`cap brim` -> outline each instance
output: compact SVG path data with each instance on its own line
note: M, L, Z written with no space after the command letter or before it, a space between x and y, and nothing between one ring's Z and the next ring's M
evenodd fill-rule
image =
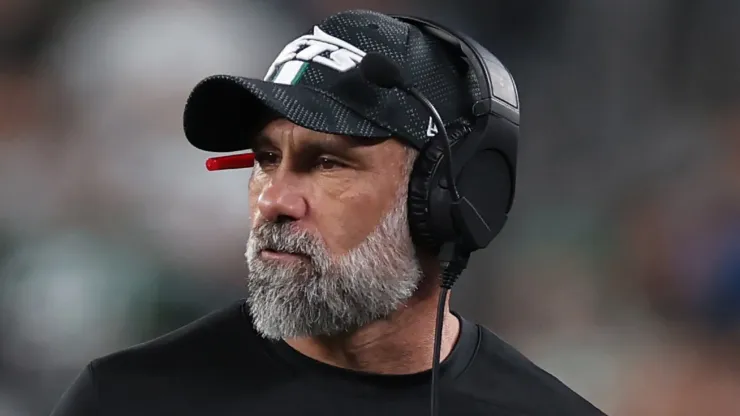
M285 85L255 79L223 75L218 75L207 78L199 83L192 91L186 105L184 113L184 128L187 139L194 147L211 152L231 152L250 149L251 139L271 121L276 118L284 118L298 125L311 130L333 134L359 137L378 138L387 138L393 136L390 132L364 118L345 105L336 100L325 92L302 85Z

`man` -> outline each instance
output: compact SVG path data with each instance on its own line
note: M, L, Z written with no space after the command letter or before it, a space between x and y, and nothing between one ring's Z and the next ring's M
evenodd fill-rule
M286 47L263 81L223 76L212 77L197 85L185 109L185 134L196 147L217 151L252 148L256 161L249 186L251 231L245 253L249 270L246 299L158 339L93 361L65 395L53 415L288 415L423 415L429 413L430 375L440 267L434 255L414 245L407 219L407 187L420 144L401 138L393 139L367 115L350 108L336 94L377 108L381 92L358 82L351 70L364 50L384 51L409 65L425 65L431 82L448 83L450 93L433 98L455 138L467 132L471 96L469 88L450 88L468 83L464 65L416 28L384 15L366 11L352 11L334 15ZM487 330L446 309L442 344L440 415L598 415L602 413ZM401 123L410 109L399 101L382 110ZM329 59L306 58L320 49L346 52L342 59Z

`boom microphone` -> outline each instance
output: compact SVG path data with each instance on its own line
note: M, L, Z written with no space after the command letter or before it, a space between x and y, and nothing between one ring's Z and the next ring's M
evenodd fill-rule
M383 88L390 88L397 87L405 91L406 86L403 80L400 68L392 61L383 55L375 53L369 53L363 59L360 64L360 71L365 79L374 84Z

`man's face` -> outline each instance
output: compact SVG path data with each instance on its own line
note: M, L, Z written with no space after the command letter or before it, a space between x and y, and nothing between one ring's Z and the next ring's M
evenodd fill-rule
M273 339L331 335L352 330L389 315L413 295L422 277L409 232L406 211L406 194L412 154L396 140L354 139L313 132L284 120L277 120L268 125L254 143L256 162L250 184L250 209L251 229L246 255L249 270L247 299L256 329L266 337Z

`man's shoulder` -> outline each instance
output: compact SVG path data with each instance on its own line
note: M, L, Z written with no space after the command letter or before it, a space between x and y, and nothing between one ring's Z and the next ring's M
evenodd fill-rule
M269 361L260 359L259 354L262 349L259 339L243 309L243 302L239 302L209 314L187 325L147 342L127 348L93 360L88 364L62 398L53 413L54 416L81 416L103 414L135 414L148 415L159 406L169 409L168 414L192 414L194 407L198 409L195 414L207 414L209 394L221 394L224 390L237 385L241 388L253 386L262 381L254 377L244 377L251 371L259 371L260 366ZM272 374L263 370L262 374Z
M548 414L565 414L577 416L600 416L602 412L555 377L534 363L515 348L492 331L478 324L479 340L477 352L471 366L464 375L467 394L480 401L493 403L516 414L529 415L539 415L544 411Z
M184 368L194 369L201 365L215 366L223 360L230 360L244 353L245 346L253 345L254 334L242 308L243 302L240 301L210 313L184 326L151 340L98 358L92 361L89 366L96 375L105 376L110 374L151 372L158 373L170 373L180 371ZM224 361L224 365L229 366L228 362Z

